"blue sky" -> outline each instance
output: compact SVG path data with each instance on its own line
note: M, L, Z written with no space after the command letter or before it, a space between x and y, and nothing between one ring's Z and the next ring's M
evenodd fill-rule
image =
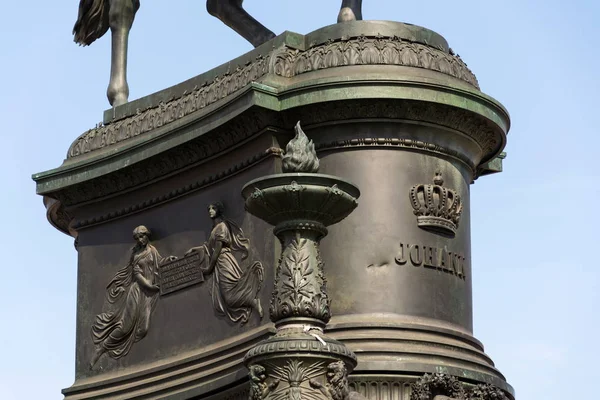
M393 0L365 0L364 19L391 19L425 26L443 35L477 75L483 91L501 101L512 115L504 173L482 178L471 187L475 336L485 344L486 351L517 391L517 399L559 400L590 397L598 374L595 362L600 356L596 342L600 325L599 264L595 251L599 245L597 200L600 196L598 123L600 81L597 77L600 5L595 1L517 0L494 2L472 0L413 2ZM0 314L2 361L0 365L0 396L4 399L61 399L60 389L71 385L74 379L76 253L71 239L47 224L41 197L37 196L30 174L57 167L62 161L70 144L77 136L100 121L108 104L104 95L109 73L109 40L108 36L86 49L74 45L70 32L77 13L77 0L55 2L33 2L15 1L4 4L0 40L2 51L0 109L5 150L0 171L4 195L1 200L5 223L0 235L4 249ZM133 100L203 72L251 49L248 43L206 13L204 1L143 1L131 36L129 81ZM306 33L335 21L340 1L247 1L246 8L277 34L285 30Z

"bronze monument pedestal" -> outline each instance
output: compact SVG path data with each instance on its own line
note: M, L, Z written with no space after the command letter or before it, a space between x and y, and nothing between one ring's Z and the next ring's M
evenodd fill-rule
M286 32L245 55L179 85L106 111L103 126L85 132L69 147L67 159L59 168L34 175L39 195L43 195L51 224L77 239L78 277L76 380L64 393L67 399L145 399L246 398L249 394L244 356L249 352L257 360L259 344L276 333L267 312L282 248L269 224L254 216L241 194L246 183L282 173L281 158L298 120L314 144L320 160L319 174L332 175L361 189L356 210L329 229L319 248L332 316L323 334L352 350L341 359L350 364L353 351L359 362L349 378L351 388L371 400L452 398L459 399L514 399L513 391L472 333L469 185L480 176L501 171L501 157L510 123L503 105L480 91L476 78L441 36L424 28L395 22L359 21L329 26L306 35ZM334 396L306 377L295 377L298 390L279 391L281 398L326 398ZM265 389L259 397L274 398L276 382L269 376L257 378ZM279 358L298 351L287 347ZM313 336L315 346L329 346Z

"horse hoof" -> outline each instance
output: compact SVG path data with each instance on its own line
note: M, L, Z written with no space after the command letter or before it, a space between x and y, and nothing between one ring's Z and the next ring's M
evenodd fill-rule
M356 17L353 11L350 7L343 7L340 11L337 21L339 23L344 22L355 21Z
M128 102L128 96L126 93L120 92L122 93L112 93L108 94L109 103L110 103L112 107L116 107L126 103Z
M107 91L107 97L112 107L116 107L128 102L129 90L128 86L126 82L122 83L118 83L110 82Z

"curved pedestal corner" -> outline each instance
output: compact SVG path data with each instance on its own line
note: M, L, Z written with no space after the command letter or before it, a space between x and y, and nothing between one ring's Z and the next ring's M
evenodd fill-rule
M60 201L47 196L43 196L43 201L47 211L46 214L48 220L52 226L53 226L58 230L72 237L77 238L77 232L71 228L73 221L73 217L65 209L62 205Z
M99 399L128 399L189 399L209 396L211 392L218 391L225 387L234 386L246 380L247 372L242 362L245 354L258 343L271 336L275 329L271 326L263 326L243 335L215 343L200 350L161 360L143 367L116 371L112 373L102 374L89 378L77 380L71 387L63 390L66 400Z
M245 378L243 381L237 384L232 385L227 389L201 396L194 397L191 399L198 400L200 399L205 400L248 400L250 396L250 385Z
M344 343L357 355L358 365L354 374L371 374L378 375L381 371L417 376L427 373L442 373L459 377L467 383L488 383L500 388L511 394L514 390L507 383L505 377L495 368L492 359L484 353L482 344L468 332L457 326L426 318L413 318L401 315L383 314L365 314L333 317L327 328L327 334Z

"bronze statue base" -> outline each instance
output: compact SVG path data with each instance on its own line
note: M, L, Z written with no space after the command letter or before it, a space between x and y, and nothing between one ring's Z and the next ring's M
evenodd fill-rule
M479 90L477 79L441 36L424 28L395 22L357 21L322 28L305 36L287 32L241 57L179 85L106 111L103 125L82 134L72 143L62 167L35 175L38 194L43 195L51 224L75 238L78 257L76 372L74 385L64 391L66 399L247 399L250 388L243 357L277 332L266 315L275 281L275 271L284 247L274 236L272 226L247 212L241 190L250 181L282 173L282 156L298 120L313 143L320 160L319 173L354 183L361 193L358 205L346 218L327 228L328 234L319 246L331 316L322 336L325 345L309 333L310 344L320 346L301 367L314 363L332 364L330 374L339 373L339 359L351 364L351 355L330 356L323 349L340 341L356 356L358 364L349 377L350 388L371 400L456 398L456 393L442 388L459 385L463 394L477 399L514 398L513 390L472 334L472 276L469 185L483 175L499 171L510 120L502 105ZM263 382L260 367L252 371L256 380L252 394L283 393L289 398L304 399L304 393L333 397L332 385L323 374L302 381L297 390L293 379L274 389L270 378ZM323 204L325 194L299 188L312 184L303 178L285 184L289 201L312 201L315 219L348 203ZM157 254L177 256L177 261L137 260L130 232L142 224L150 230ZM125 321L120 326L137 326L123 352L117 345L125 336L121 331L104 328L93 331L98 315L111 314L100 321ZM292 368L289 345L270 372ZM331 201L337 200L336 190L346 190L344 183L331 183ZM114 314L120 310L139 310L140 305L149 306L150 312ZM224 204L225 216L207 207L218 202ZM159 288L154 305L146 302L155 287ZM261 364L259 354L247 359L250 365ZM111 285L122 268L126 277ZM98 344L106 351L94 361ZM294 206L278 210L293 215ZM126 298L130 308L119 305Z

